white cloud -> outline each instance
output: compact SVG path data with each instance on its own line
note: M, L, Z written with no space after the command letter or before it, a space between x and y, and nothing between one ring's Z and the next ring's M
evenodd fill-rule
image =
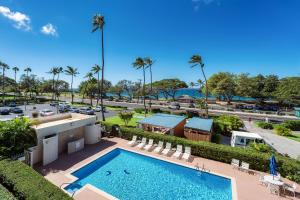
M0 14L1 14L8 19L14 22L15 22L14 28L21 29L27 31L31 30L30 21L30 17L25 14L19 12L15 12L11 11L8 7L0 6Z
M58 34L55 26L54 26L50 23L49 23L45 25L41 28L41 32L46 35L57 36L58 36Z
M208 5L212 3L217 3L217 5L221 5L220 4L219 0L192 0L192 1L194 5L194 10L197 11L199 10L200 6L200 4Z

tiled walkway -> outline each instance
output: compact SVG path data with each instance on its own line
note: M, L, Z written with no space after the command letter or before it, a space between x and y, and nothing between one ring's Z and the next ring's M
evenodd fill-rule
M36 166L36 169L42 174L51 182L59 187L65 187L64 183L69 183L73 180L67 175L71 172L94 160L100 156L108 152L117 147L119 147L154 157L193 167L197 164L202 167L204 163L205 168L210 170L210 172L233 178L235 181L236 186L233 190L239 200L262 200L293 199L291 196L279 196L272 194L270 194L267 188L259 184L259 175L250 175L232 168L230 165L219 162L198 157L193 157L191 162L187 162L160 155L150 152L144 150L140 150L135 147L129 147L127 144L128 141L118 138L105 138L98 144L86 146L84 150L70 155L63 154L54 162L44 167L40 166ZM97 199L109 199L109 197L104 197L102 194L90 187L86 188L75 193L74 197L76 200ZM295 199L300 199L299 190L298 186L298 194ZM289 182L287 179L285 182Z

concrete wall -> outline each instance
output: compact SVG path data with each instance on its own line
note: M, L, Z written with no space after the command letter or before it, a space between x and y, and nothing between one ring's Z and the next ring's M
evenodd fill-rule
M43 139L43 165L46 165L54 161L58 158L58 136L56 135L54 136L49 138Z
M60 133L59 136L58 150L59 154L60 154L67 151L67 149L68 143L79 139L84 138L84 127L80 127L66 131Z

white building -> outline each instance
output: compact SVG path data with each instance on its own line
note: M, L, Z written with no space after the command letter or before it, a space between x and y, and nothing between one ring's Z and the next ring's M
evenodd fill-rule
M33 147L26 151L25 155L27 163L32 166L37 163L42 162L43 165L46 165L56 160L61 153L72 153L83 149L85 144L93 144L99 142L101 137L101 133L100 126L95 125L96 121L96 116L92 116L73 113L71 114L61 114L48 117L40 118L38 120L38 125L31 126L36 131L37 140L37 144Z
M264 141L262 137L256 133L246 132L236 131L232 131L231 144L232 147L245 147L250 143L255 141L257 143L264 143Z

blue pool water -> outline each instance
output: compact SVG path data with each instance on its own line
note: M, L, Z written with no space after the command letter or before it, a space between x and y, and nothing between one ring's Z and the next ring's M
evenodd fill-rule
M177 200L186 199L195 200L232 200L231 180L226 178L206 173L202 173L195 170L171 163L127 151L120 149L116 149L112 151L80 169L72 174L79 179L65 188L69 193L73 193L85 185L90 184L122 200L132 200L137 199L150 200Z

